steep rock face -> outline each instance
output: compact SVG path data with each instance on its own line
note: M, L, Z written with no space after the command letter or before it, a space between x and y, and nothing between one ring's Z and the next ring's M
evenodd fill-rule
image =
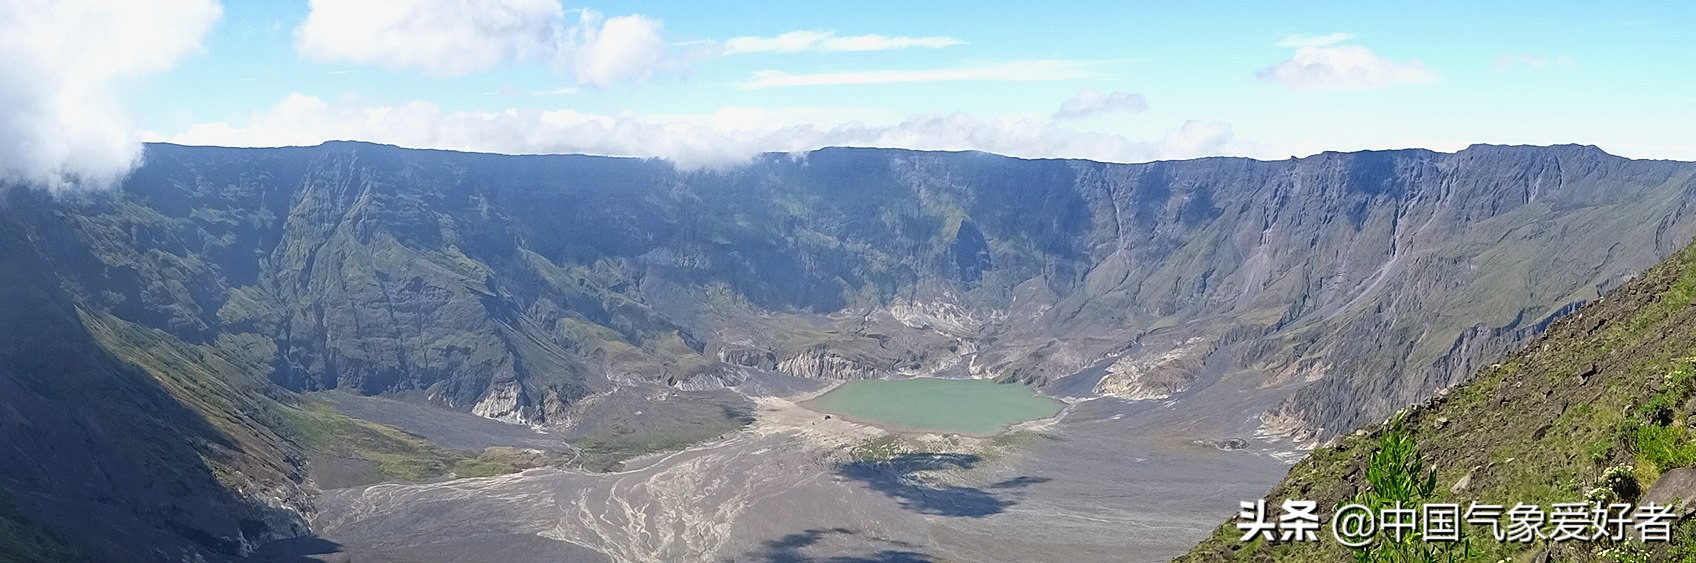
M1336 264L1355 293L1302 319L1281 318L1285 328L1270 339L1291 347L1246 361L1277 364L1326 364L1321 381L1296 393L1285 409L1333 432L1366 422L1460 380L1483 361L1542 331L1548 323L1689 241L1696 228L1690 212L1696 193L1687 171L1668 163L1625 163L1590 148L1556 147L1543 152L1520 147L1487 147L1436 159L1431 174L1377 213L1387 222L1377 260Z
M1281 411L1307 423L1301 434L1325 435L1370 419L1457 380L1469 366L1535 332L1517 329L1537 325L1671 251L1695 233L1689 210L1693 192L1688 165L1626 162L1586 147L1477 147L1451 155L1414 151L1325 155L1284 163L1229 161L1166 163L1103 172L1099 224L1112 225L1120 234L1094 253L1103 257L1083 279L1083 290L1061 299L1043 326L1128 326L1191 323L1167 330L1204 339L1230 356L1235 369L1261 371L1269 384L1317 382L1296 392Z
M1623 160L1590 147L1476 147L1451 155L1418 150L1336 154L1274 162L1224 158L1132 165L874 149L826 149L798 158L774 155L729 171L682 172L658 161L578 156L512 157L333 143L290 149L216 149L155 145L121 193L59 206L70 220L61 259L78 267L69 279L90 306L196 344L234 335L271 342L268 379L292 390L347 388L366 394L419 389L445 406L529 424L560 417L584 396L615 386L707 380L730 364L833 379L957 369L974 376L1051 381L1111 357L1123 360L1098 390L1132 397L1183 396L1206 357L1223 354L1229 373L1255 374L1269 388L1301 387L1272 418L1303 421L1289 430L1323 437L1453 383L1481 358L1505 349L1693 236L1691 165ZM1140 338L1201 351L1150 373L1121 358ZM722 353L724 345L762 351Z

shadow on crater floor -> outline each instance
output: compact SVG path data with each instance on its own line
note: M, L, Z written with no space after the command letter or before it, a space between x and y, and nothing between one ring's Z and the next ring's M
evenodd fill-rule
M904 542L875 538L854 537L849 540L858 546L873 543L886 543L892 548L876 551L866 555L815 556L804 553L828 538L858 536L858 532L845 528L812 529L763 542L761 548L743 558L732 559L736 562L785 563L928 563L932 560L920 552L911 550L917 546Z
M982 488L928 483L915 476L921 472L972 468L983 460L978 455L951 453L908 453L882 461L858 461L842 464L837 471L840 476L868 484L873 489L897 499L906 509L928 515L960 517L982 517L1000 513L1016 503L1021 489L1050 480L1042 477L1022 476L987 485Z

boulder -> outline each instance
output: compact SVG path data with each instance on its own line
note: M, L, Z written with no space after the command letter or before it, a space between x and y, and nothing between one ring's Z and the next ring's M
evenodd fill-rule
M1640 499L1639 504L1657 503L1663 505L1674 505L1680 517L1687 516L1696 511L1696 503L1690 502L1696 499L1696 468L1686 467L1671 470L1663 473Z

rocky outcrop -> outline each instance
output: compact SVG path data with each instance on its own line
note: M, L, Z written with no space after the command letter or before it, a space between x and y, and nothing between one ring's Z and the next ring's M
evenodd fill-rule
M929 330L953 337L964 337L973 335L982 329L986 323L971 314L955 303L943 302L915 302L907 303L899 302L889 306L888 312L896 321L907 327L920 330Z
M871 379L885 376L892 371L887 367L873 365L843 356L826 348L813 348L785 358L777 364L777 371L797 376L816 379L839 380Z
M495 385L472 407L471 413L488 418L518 424L534 424L539 422L536 410L520 385L515 381L505 381Z
M1095 388L1095 393L1131 400L1164 399L1185 390L1194 379L1205 353L1203 349L1204 340L1198 337L1190 339L1176 346L1159 353L1125 355L1110 364L1106 373Z
M708 391L739 386L746 382L749 378L748 368L729 364L720 364L707 369L700 370L686 377L672 380L670 386L687 391Z
M1655 481L1643 495L1639 502L1643 504L1653 503L1664 506L1672 506L1681 517L1696 513L1696 468L1684 467L1666 471Z
M734 365L770 371L778 368L777 358L774 353L769 350L743 347L724 347L718 351L717 356L723 362Z

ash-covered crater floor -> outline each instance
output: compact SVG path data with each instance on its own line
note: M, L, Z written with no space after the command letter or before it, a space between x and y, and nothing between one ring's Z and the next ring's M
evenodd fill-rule
M1058 417L1023 424L992 438L892 432L806 409L800 404L825 390L809 389L780 396L754 396L755 423L726 439L632 461L615 474L539 468L507 476L418 484L387 484L327 491L318 499L314 538L294 542L294 554L325 560L378 561L748 561L1154 561L1179 555L1236 511L1237 500L1256 498L1283 473L1289 447L1251 440L1244 449L1223 450L1207 438L1250 433L1259 421L1239 413L1261 412L1256 403L1277 400L1220 384L1207 387L1209 411L1180 408L1180 402L1073 398Z

